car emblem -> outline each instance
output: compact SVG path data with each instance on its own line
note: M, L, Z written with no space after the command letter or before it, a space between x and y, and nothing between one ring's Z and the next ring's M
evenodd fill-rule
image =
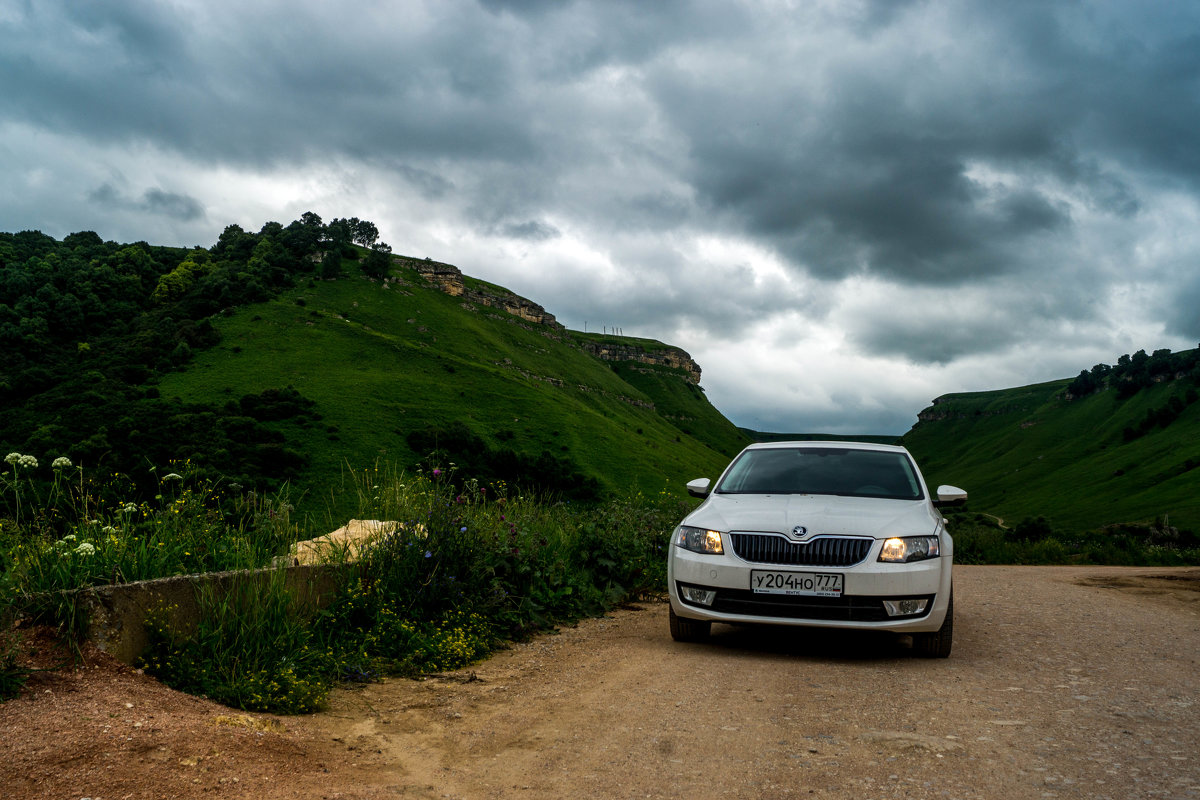
M794 537L798 539L802 538L807 535L807 528L803 526L795 526L791 532Z

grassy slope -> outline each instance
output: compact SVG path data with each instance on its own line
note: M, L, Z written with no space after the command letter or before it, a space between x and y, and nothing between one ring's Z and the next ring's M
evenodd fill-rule
M614 365L613 371L625 382L653 399L658 413L678 427L681 435L689 435L715 450L732 456L749 443L748 439L710 403L701 388L687 379L682 370L625 362Z
M1028 516L1044 516L1065 529L1078 530L1120 522L1150 521L1167 513L1174 526L1200 531L1200 470L1189 469L1185 462L1200 463L1200 402L1189 407L1175 422L1131 442L1124 442L1123 429L1137 425L1151 408L1161 407L1174 394L1183 395L1183 382L1155 385L1122 402L1111 389L1069 402L1060 396L1070 381L1064 380L1007 390L948 395L926 412L945 413L946 419L919 422L901 441L915 453L931 483L952 483L969 491L971 509L1000 515L1010 525Z
M223 337L221 345L199 354L187 370L169 375L159 386L164 396L200 401L218 401L289 384L317 403L321 423L294 431L312 463L300 484L309 494L302 506L319 511L347 468L370 468L377 460L410 463L419 455L409 451L404 436L414 429L460 421L495 445L570 458L609 489L678 490L684 480L719 471L740 445L735 429L700 396L691 402L687 413L705 420L705 433L722 425L733 434L688 436L655 409L640 408L627 400L676 406L677 389L650 381L625 382L611 367L575 347L568 336L556 340L542 334L550 331L494 309L465 310L457 300L429 287L413 272L396 268L405 285L387 287L354 274L349 267L338 281L316 281L292 290L274 301L240 309L216 323ZM542 379L562 379L562 387Z

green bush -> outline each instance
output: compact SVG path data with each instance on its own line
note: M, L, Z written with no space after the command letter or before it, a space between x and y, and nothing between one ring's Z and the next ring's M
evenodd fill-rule
M208 585L200 590L197 630L186 633L174 625L170 608L157 608L147 620L148 644L141 666L170 686L245 710L284 713L305 713L319 708L334 681L335 661L332 654L317 647L311 624L284 584L282 571L276 571L263 580L237 581L229 592L218 592Z
M685 511L677 500L633 495L583 507L511 493L506 484L455 479L454 468L436 468L409 476L377 468L354 474L362 517L395 521L395 526L372 541L354 564L342 567L335 597L320 611L304 619L280 588L260 589L265 594L202 598L203 623L194 633L173 629L163 612L150 621L152 645L145 668L171 685L247 709L292 713L318 706L333 682L371 680L385 674L413 675L458 668L479 660L507 639L524 637L536 630L601 612L638 595L665 589L665 548L671 527Z

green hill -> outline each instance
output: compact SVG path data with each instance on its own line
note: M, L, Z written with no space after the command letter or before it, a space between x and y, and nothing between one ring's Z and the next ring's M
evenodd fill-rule
M569 332L538 304L468 275L449 264L394 255L368 220L321 218L309 213L287 225L268 221L257 234L230 224L210 249L106 242L93 232L72 233L60 242L39 232L0 233L0 438L6 452L29 455L44 466L21 474L43 496L57 485L50 463L66 458L83 473L76 491L92 503L101 487L119 479L99 502L118 502L159 493L158 475L185 470L196 479L219 479L259 493L289 486L289 495L302 511L343 515L358 507L349 475L385 466L413 470L435 450L442 467L454 462L463 476L505 481L512 491L540 490L566 500L588 500L618 490L681 495L684 480L719 471L748 440L708 402L699 384L700 369L683 350L653 340ZM0 519L18 515L15 494L0 494Z
M1079 531L1117 523L1150 522L1168 515L1171 526L1200 532L1200 415L1194 366L1196 351L1184 351L1189 371L1160 376L1141 385L1111 378L1080 398L1068 391L1081 379L1058 381L1005 390L944 395L919 414L919 422L900 441L917 456L931 484L951 483L969 491L971 511L998 515L1010 525L1027 517L1044 516L1060 529Z
M533 322L498 306L522 301L503 289L464 278L464 283L490 295L497 305L487 306L451 295L409 266L411 259L395 259L387 282L365 278L349 265L338 280L311 280L269 300L212 320L221 342L196 354L186 368L163 376L158 387L163 397L190 403L217 404L248 394L290 386L316 405L320 421L288 428L289 441L309 458L294 484L309 493L308 508L343 480L346 469L370 469L378 461L410 466L426 455L411 446L413 432L452 439L465 428L488 449L559 459L559 469L576 469L606 490L677 491L685 479L718 471L747 440L707 400L685 369L654 362L655 353L681 352L653 340L594 336L568 331L551 322ZM587 349L601 338L623 346L630 358L603 361Z

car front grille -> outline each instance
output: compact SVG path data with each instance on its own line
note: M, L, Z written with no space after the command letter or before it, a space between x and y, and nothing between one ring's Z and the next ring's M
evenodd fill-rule
M934 595L917 596L912 599L927 599L926 610L918 614L903 616L889 616L883 606L881 598L864 596L822 597L771 595L757 594L751 591L722 588L717 590L717 595L710 610L729 614L826 621L869 622L894 621L926 616L933 609Z
M873 543L873 539L867 538L833 537L819 537L804 543L793 542L780 535L772 534L730 533L735 554L746 561L758 563L828 567L849 567L865 559Z

